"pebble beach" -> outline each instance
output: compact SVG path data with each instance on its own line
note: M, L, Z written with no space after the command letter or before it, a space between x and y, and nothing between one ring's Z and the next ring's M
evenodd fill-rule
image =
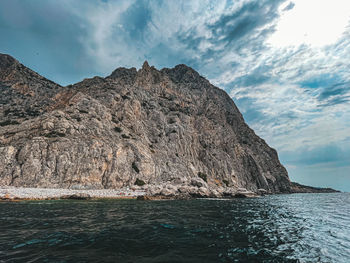
M81 195L87 195L92 198L121 198L119 199L128 198L136 198L145 195L145 190L133 190L128 188L115 190L113 189L84 190L66 189L40 188L33 188L11 187L6 186L4 187L0 187L0 199L12 200L19 199L37 200L44 199L59 199L66 196Z

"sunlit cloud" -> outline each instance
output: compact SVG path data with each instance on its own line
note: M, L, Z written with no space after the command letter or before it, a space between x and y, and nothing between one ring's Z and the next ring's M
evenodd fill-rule
M296 46L304 44L315 46L323 46L333 44L339 39L344 32L349 22L350 16L350 2L346 0L334 0L330 1L320 0L292 0L292 1L281 6L281 18L277 25L275 33L269 38L267 42L275 47ZM290 9L286 8L290 5Z

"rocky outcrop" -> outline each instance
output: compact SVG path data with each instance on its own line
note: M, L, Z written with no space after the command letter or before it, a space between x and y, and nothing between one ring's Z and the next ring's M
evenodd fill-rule
M340 192L331 188L324 188L307 186L293 182L291 184L291 192L294 193L331 193Z
M88 194L84 193L77 193L79 194L67 195L60 197L60 199L64 199L77 200L90 200L91 198L92 197Z
M206 197L224 195L235 196L238 192L251 193L288 193L294 191L286 170L280 163L276 151L270 147L250 129L232 100L224 91L212 85L195 71L184 65L179 65L174 68L158 70L145 63L140 70L119 68L106 78L96 77L66 87L62 87L42 77L24 66L8 55L0 55L0 185L81 189L118 189L124 187L134 187L137 180L144 183L150 194L170 196L180 193L185 195Z

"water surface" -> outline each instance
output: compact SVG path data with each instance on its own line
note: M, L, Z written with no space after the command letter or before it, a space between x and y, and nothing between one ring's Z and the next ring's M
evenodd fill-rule
M39 201L11 203L0 203L0 262L350 262L350 194L342 193L333 194L308 194L278 195L252 199L213 200L161 201L113 200L105 201Z

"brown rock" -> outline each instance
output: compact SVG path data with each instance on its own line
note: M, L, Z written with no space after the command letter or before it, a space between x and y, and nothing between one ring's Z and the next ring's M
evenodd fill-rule
M143 195L142 196L138 196L137 199L137 200L146 201L152 200L153 199L149 196Z
M91 199L91 196L89 194L81 193L76 193L78 194L68 195L62 196L61 199L65 199L80 200L87 200Z
M200 187L198 190L198 195L201 197L206 198L210 196L210 192L207 188L203 187Z

